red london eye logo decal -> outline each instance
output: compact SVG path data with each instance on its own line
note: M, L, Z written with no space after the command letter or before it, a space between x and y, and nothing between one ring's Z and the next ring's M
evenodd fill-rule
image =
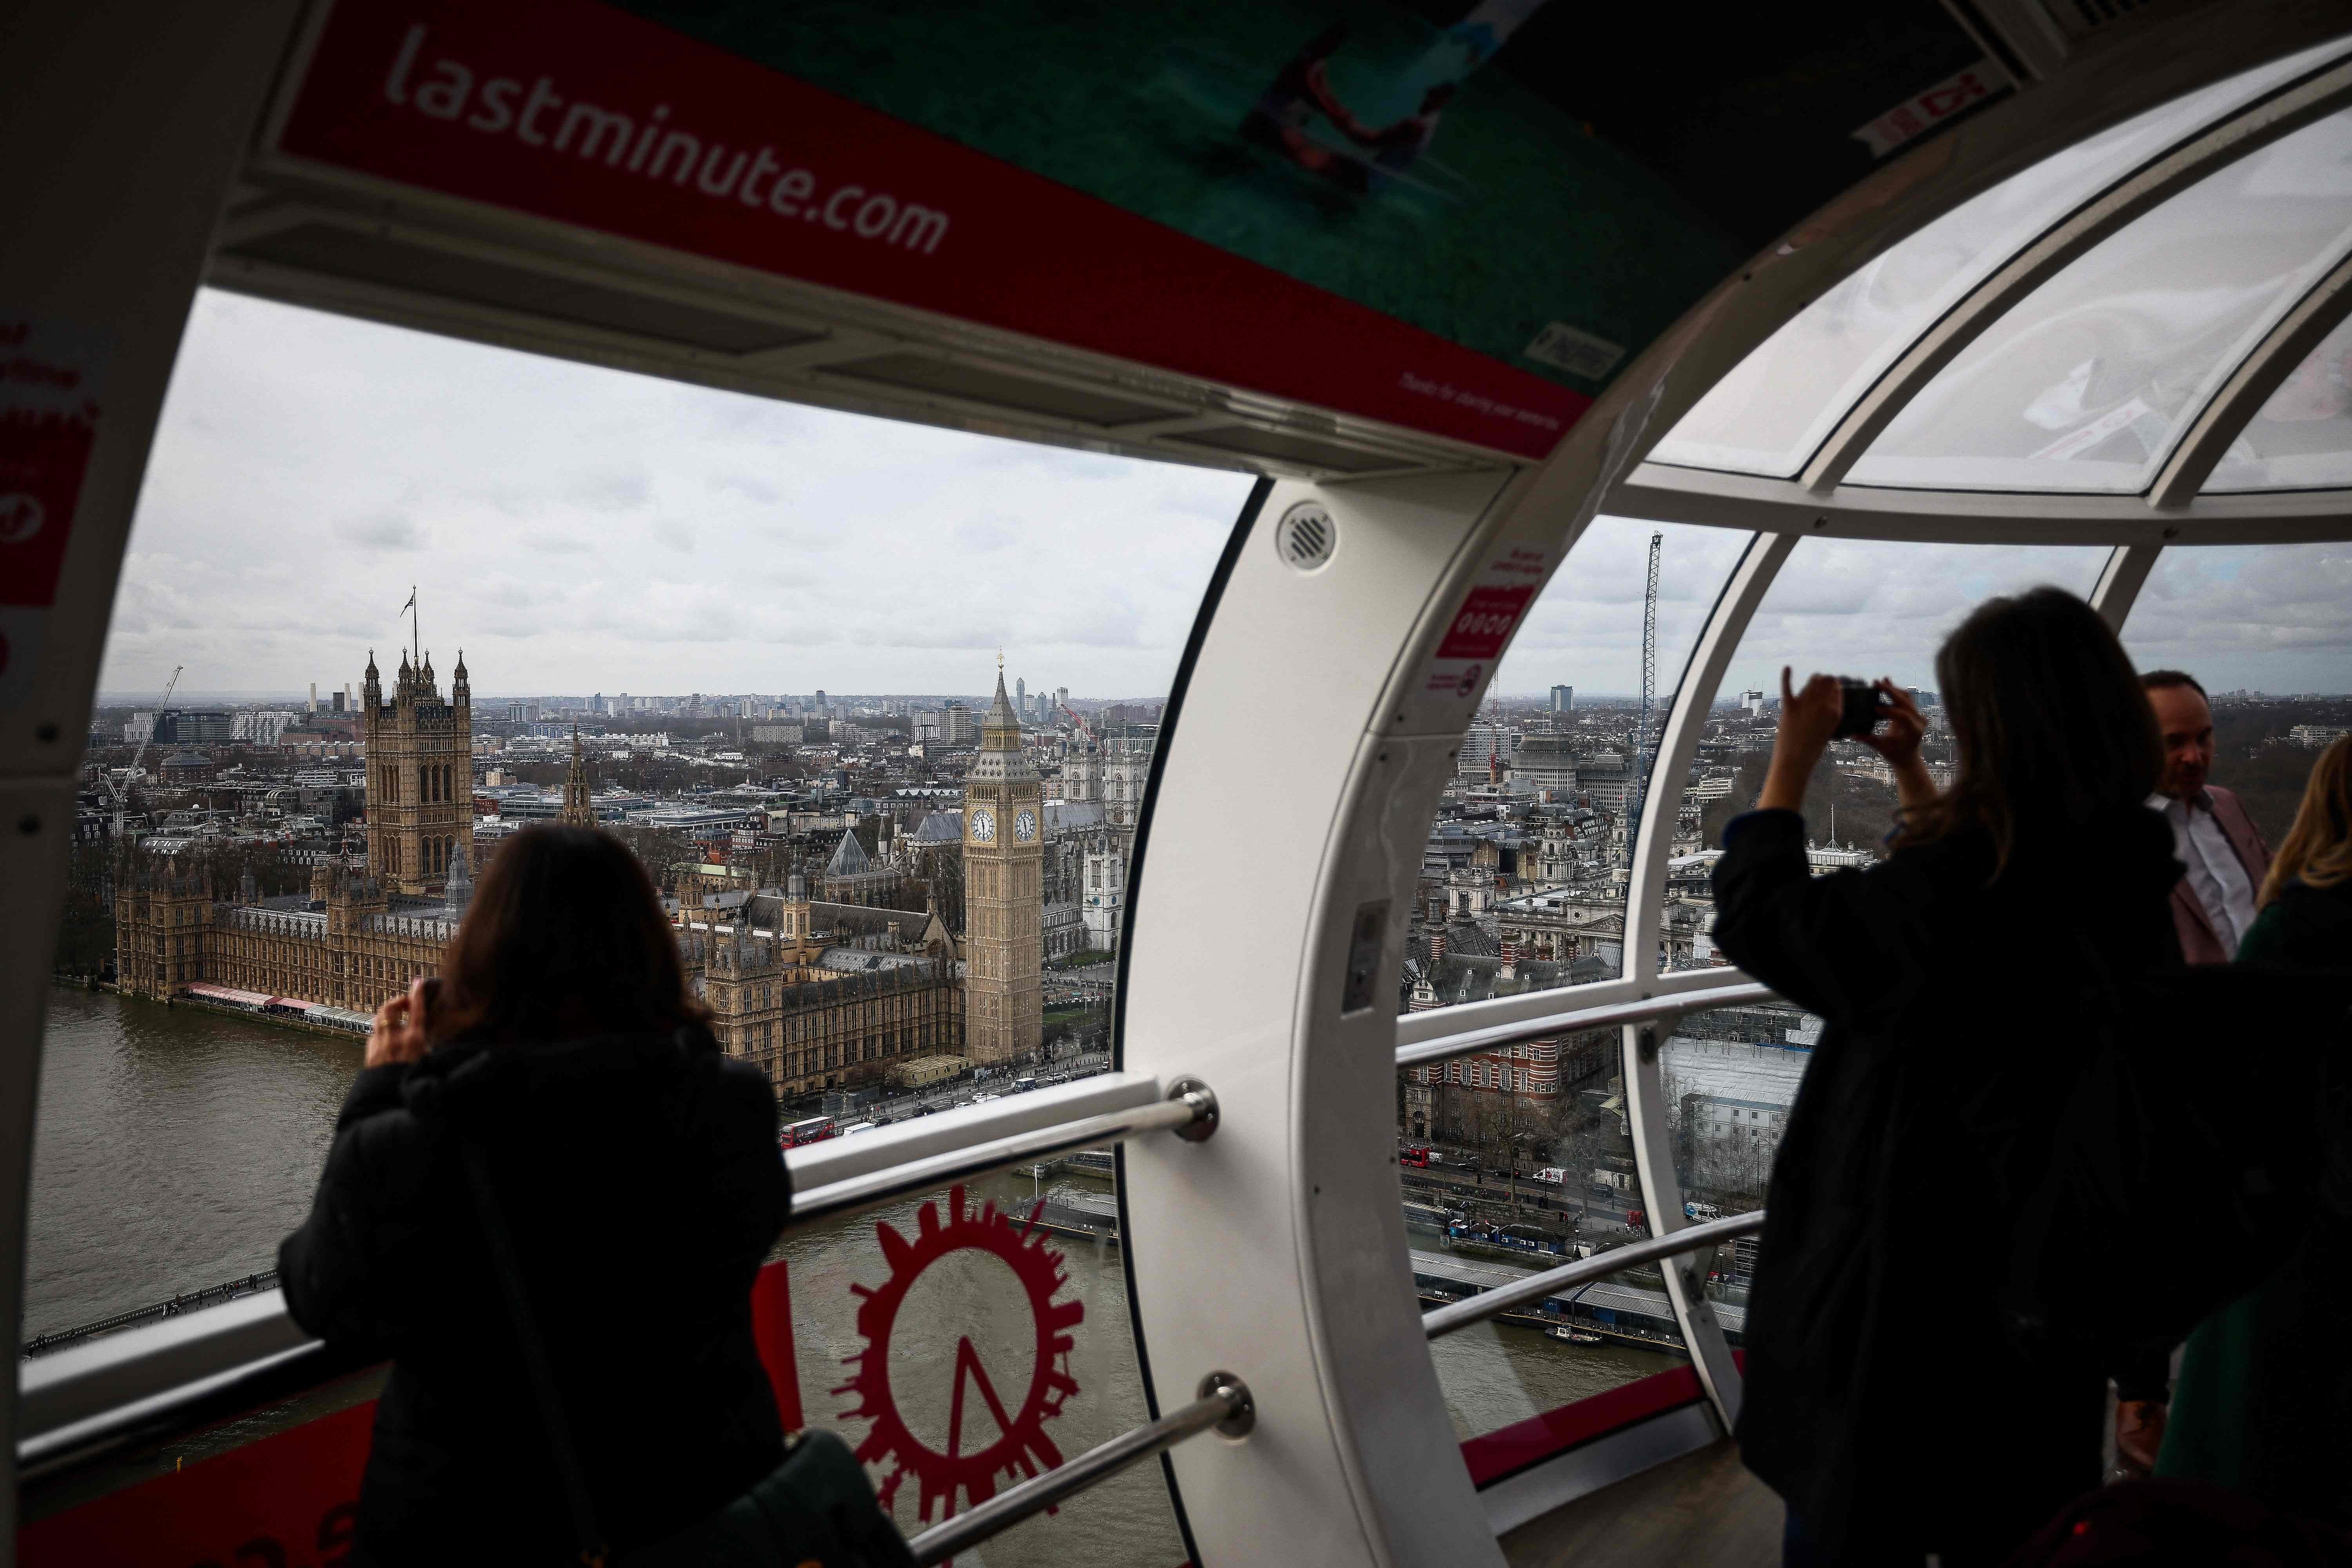
M968 1209L962 1185L950 1191L944 1225L936 1201L924 1204L918 1215L918 1235L910 1241L885 1222L875 1226L889 1275L879 1287L851 1286L862 1300L856 1321L866 1349L845 1360L859 1371L835 1394L856 1394L860 1403L845 1416L873 1423L856 1453L858 1460L892 1466L877 1494L888 1510L902 1481L911 1473L918 1484L918 1516L927 1523L943 1504L942 1518L955 1513L959 1491L969 1508L994 1496L999 1480L1034 1475L1062 1463L1062 1455L1045 1428L1079 1388L1067 1369L1073 1330L1085 1317L1082 1301L1055 1300L1068 1281L1062 1257L1034 1226L1036 1210L1020 1226L989 1202ZM1034 1370L1016 1405L1007 1405L969 1337L957 1337L944 1451L932 1448L914 1435L900 1410L889 1367L892 1336L908 1293L926 1270L952 1255L970 1250L992 1256L1009 1267L1023 1289L1034 1331ZM965 1448L968 1395L984 1404L999 1435L983 1447Z

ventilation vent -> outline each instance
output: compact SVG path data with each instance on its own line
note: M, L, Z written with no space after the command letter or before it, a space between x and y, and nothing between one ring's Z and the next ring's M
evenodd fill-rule
M2151 0L2052 0L2047 8L2063 30L2072 37L2080 38L2151 7Z
M1302 574L1312 574L1328 563L1337 546L1337 525L1323 505L1311 501L1296 504L1284 514L1276 531L1276 550L1285 563Z

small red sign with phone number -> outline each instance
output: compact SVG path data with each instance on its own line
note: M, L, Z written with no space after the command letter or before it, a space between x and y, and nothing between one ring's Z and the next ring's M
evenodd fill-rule
M1466 596L1436 654L1437 659L1492 659L1500 654L1509 636L1537 592L1534 584L1474 587Z

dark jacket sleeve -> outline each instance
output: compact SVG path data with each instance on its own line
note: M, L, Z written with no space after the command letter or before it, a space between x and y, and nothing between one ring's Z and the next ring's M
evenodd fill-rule
M1752 811L1732 820L1724 832L1725 852L1715 869L1716 945L1748 973L1801 1006L1831 1021L1851 1020L1915 984L1918 946L1911 911L1899 886L1900 873L1895 864L1813 877L1806 858L1803 816L1790 810Z
M405 1065L362 1069L346 1097L310 1215L278 1248L278 1274L289 1313L303 1330L339 1345L388 1350L403 1318L408 1281L416 1277L404 1254L415 1241L412 1205L381 1201L415 1184L421 1173L416 1150L422 1135L400 1098Z
M714 1097L713 1146L719 1152L715 1179L731 1225L730 1255L756 1269L785 1226L791 1208L790 1175L778 1142L778 1113L773 1091L764 1073L744 1062L723 1059L718 1066L718 1092Z

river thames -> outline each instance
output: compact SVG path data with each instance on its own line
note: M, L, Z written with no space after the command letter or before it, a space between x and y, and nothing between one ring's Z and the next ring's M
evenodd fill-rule
M49 992L35 1162L24 1335L53 1331L274 1267L277 1244L305 1214L342 1096L361 1061L361 1044L242 1017L59 987ZM966 1252L926 1269L907 1300L890 1350L891 1379L916 1439L943 1452L961 1340L968 1340L992 1389L1025 1390L1034 1352L1029 1306L1011 1269L989 1256ZM808 1419L861 1439L845 1362L863 1349L852 1286L878 1287L887 1274L876 1229L884 1223L912 1237L924 1198L862 1216L790 1229L776 1251L789 1265L802 1396ZM1489 1430L1677 1363L1665 1355L1614 1346L1560 1346L1533 1331L1485 1325L1442 1339L1433 1348L1458 1437ZM1042 1429L1066 1457L1146 1419L1118 1247L1112 1242L1061 1239L1067 1279L1053 1299L1083 1307L1067 1370L1079 1390ZM1129 1471L959 1559L1057 1567L1109 1562L1173 1566L1185 1555L1157 1466ZM1035 1183L1024 1173L971 1184L971 1194L1024 1213ZM982 1398L965 1400L963 1452L993 1443L1000 1435ZM913 1528L916 1484L910 1476L898 1501L901 1523Z

